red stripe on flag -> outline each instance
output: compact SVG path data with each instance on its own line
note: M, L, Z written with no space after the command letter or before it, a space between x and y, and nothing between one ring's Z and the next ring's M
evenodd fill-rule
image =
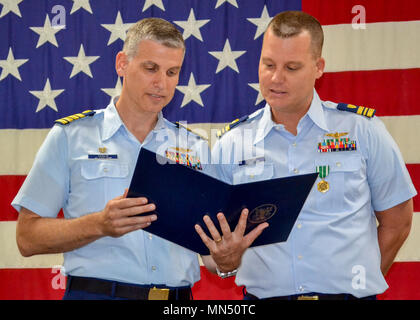
M242 300L243 298L242 287L238 287L234 282L235 278L234 277L222 279L216 275L209 272L205 267L201 267L201 280L196 283L195 284L192 289L192 292L194 300Z
M392 265L386 277L386 280L389 286L388 290L382 294L377 296L379 300L420 300L420 292L419 288L420 278L420 262L397 262Z
M302 0L302 10L312 15L318 19L322 25L341 24L348 24L352 23L353 18L358 15L360 11L352 13L353 6L361 5L365 8L366 18L366 23L398 21L420 20L419 0L340 0Z
M51 268L40 268L38 269L0 269L0 300L61 300L64 293L65 283L60 283L58 277L60 277L59 271ZM64 277L59 278L65 281Z
M322 100L349 103L356 105L360 105L376 109L376 115L381 116L406 115L416 115L420 114L420 81L420 68L414 69L390 70L360 71L338 72L325 73L317 82L316 88Z
M0 221L15 221L17 218L17 214L13 207L12 208L10 204L19 190L26 176L15 176L12 175L8 176L0 176L0 191L2 195L0 198ZM411 177L416 189L420 194L420 164L408 164L407 167ZM420 212L420 195L417 195L414 199L414 212ZM63 217L62 209L57 217ZM369 106L366 103L365 106Z
M416 189L418 194L413 198L414 206L414 212L420 212L420 164L408 164L406 165L414 185Z
M11 205L11 203L18 192L26 177L27 176L5 175L0 175L0 191L1 195L0 200L0 221L16 221L18 216L17 212ZM57 217L62 219L64 216L62 210L61 209Z
M61 300L64 293L65 280L59 274L58 270L46 268L44 269L0 269L0 300ZM420 292L418 289L418 283L420 283L420 262L395 262L391 268L386 278L389 288L386 292L378 296L378 299L384 300L411 299L420 299ZM195 300L241 300L243 296L242 293L242 287L235 286L234 278L222 279L208 272L205 267L201 267L201 280L194 285L193 289L193 296Z
M18 215L15 209L10 205L24 181L26 176L4 175L0 177L0 191L1 195L0 200L0 221L15 221Z
M59 274L59 269L43 268L41 269L0 269L0 300L58 300L62 299L65 289L65 278ZM216 275L210 273L205 267L201 267L201 280L196 283L192 288L194 300L241 300L243 296L242 291L242 287L235 286L234 278L221 279Z

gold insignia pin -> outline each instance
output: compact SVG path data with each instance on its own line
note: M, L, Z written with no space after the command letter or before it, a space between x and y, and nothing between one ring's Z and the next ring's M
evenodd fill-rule
M340 133L337 132L333 133L328 133L324 135L330 137L337 139L338 139L343 136L345 136L349 134L348 132L344 132Z
M107 148L105 147L102 147L98 148L98 151L101 153L106 153L107 152Z
M318 192L319 190L321 193L325 193L329 191L330 187L328 182L324 180L321 180L317 185Z

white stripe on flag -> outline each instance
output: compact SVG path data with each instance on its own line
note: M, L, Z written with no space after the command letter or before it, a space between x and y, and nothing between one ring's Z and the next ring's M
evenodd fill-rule
M397 69L420 68L420 43L419 39L420 29L420 21L409 21L407 22L396 22L370 23L366 24L366 29L353 29L351 24L344 24L323 26L325 37L323 56L326 61L326 67L325 72L331 72L386 69Z
M49 254L37 255L30 257L23 257L19 252L16 241L16 221L4 221L0 223L0 244L1 242L0 250L0 269L3 268L51 268L55 266L63 264L63 254Z
M409 164L413 164L420 163L420 157L418 136L420 131L420 114L415 116L395 116L379 117L383 121L389 132L393 137L399 147L403 157L405 163Z
M49 129L7 130L0 130L0 144L2 147L2 155L0 158L0 175L26 175L32 166L36 154L39 148L49 131ZM417 135L420 130L420 115L414 116L397 116L381 117L388 130L398 144L406 163L420 163L420 152L414 146L418 146ZM213 124L204 123L200 124L193 124L188 127L204 136L210 137L209 142L212 146L217 139L215 135L216 131L226 125L221 123Z
M403 245L398 254L395 261L401 262L420 261L420 246L419 248L420 240L420 213L413 213L413 219L411 231L406 241Z
M2 147L0 161L0 175L26 175L32 166L36 154L50 129L30 129L24 130L4 129L0 131L0 146Z
M4 222L0 222L0 240L2 244L0 247L0 268L51 268L55 266L63 264L63 254L52 254L38 255L27 258L22 257L19 251L15 240L16 228L16 222L12 221L8 221ZM420 213L414 213L412 228L409 236L398 254L395 261L401 262L408 261L420 261L420 251L419 247L420 239ZM199 260L201 265L203 263Z

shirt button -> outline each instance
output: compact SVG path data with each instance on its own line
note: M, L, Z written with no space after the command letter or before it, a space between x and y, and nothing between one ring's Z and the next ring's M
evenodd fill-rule
M304 257L302 255L298 255L298 259L300 260Z
M303 286L299 286L298 289L301 293L302 292L305 290Z
M152 240L152 234L149 234L149 239Z
M153 266L151 267L152 271L156 271L157 267L156 269L156 266Z
M337 167L341 167L341 162L337 162L336 165Z
M300 229L302 228L302 226L299 222L299 224L297 224L297 228Z
M298 172L300 171L296 168L292 170L294 171L293 172L296 174L300 173Z
M292 145L294 147L298 146L297 145L296 142L293 142Z
M103 171L104 172L108 172L109 171L108 168L104 168Z

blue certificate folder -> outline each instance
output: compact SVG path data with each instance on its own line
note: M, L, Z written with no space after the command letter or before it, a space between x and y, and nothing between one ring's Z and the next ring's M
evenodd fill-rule
M251 246L257 246L286 241L293 226L318 175L315 173L235 185L228 184L203 173L172 161L142 148L137 163L127 197L145 197L152 203L156 205L157 220L144 230L205 256L209 251L193 227L198 223L209 233L202 219L204 215L208 214L221 234L220 227L216 216L219 211L224 213L232 231L236 226L243 208L249 209L246 233L250 231L263 221L267 221L269 225L254 242Z

